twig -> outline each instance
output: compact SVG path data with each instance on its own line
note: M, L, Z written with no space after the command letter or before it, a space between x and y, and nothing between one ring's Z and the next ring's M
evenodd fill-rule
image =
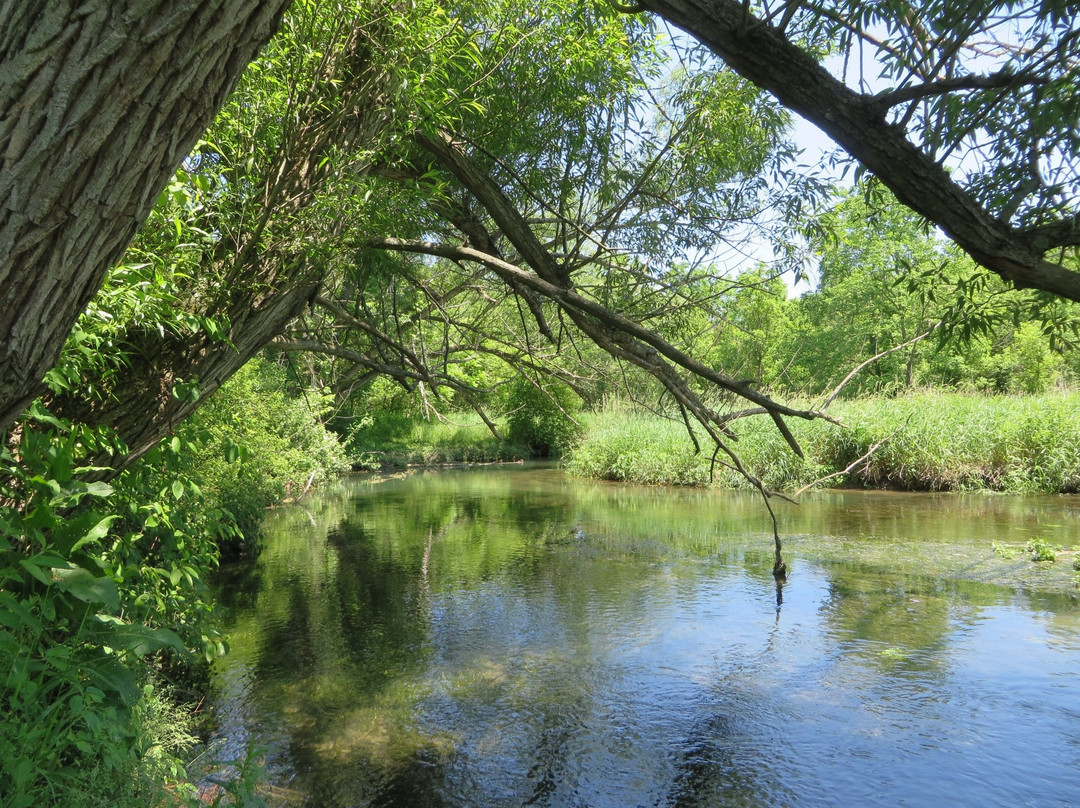
M926 338L942 325L944 321L938 321L925 332L912 339L881 352L859 364L834 388L819 409L825 411L828 407L844 388L862 369L886 356L918 342Z
M887 436L879 441L871 445L868 451L850 464L844 469L819 478L807 484L793 493L791 497L796 498L809 489L818 485L827 480L847 474L866 461L883 445L890 440L902 430L906 428L911 418L910 413L903 424Z

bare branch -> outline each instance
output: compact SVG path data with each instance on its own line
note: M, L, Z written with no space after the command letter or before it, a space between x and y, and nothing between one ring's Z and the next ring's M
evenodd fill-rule
M931 326L928 330L909 340L881 352L859 364L829 393L824 402L820 406L821 411L827 409L843 389L860 371L884 357L916 343L926 338L942 325L941 320Z
M975 74L953 77L884 91L872 97L869 102L872 106L883 110L900 104L957 91L984 89L1011 89L1015 87L1048 84L1048 79L1024 73L1012 73L1005 70L994 74L980 75Z

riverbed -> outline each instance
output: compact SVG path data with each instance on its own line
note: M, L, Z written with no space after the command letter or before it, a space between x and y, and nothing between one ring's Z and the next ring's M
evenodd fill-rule
M572 479L556 469L511 466L349 479L269 516L259 558L221 571L217 592L232 651L213 670L218 728L202 759L234 759L257 747L267 769L271 804L315 806L680 806L1080 806L1080 608L1068 549L1080 542L1080 498L835 492L807 495L799 506L777 505L790 575L782 587L772 579L772 539L766 510L754 496L733 492L629 486ZM1020 549L1033 538L1066 549L1056 562L1034 562Z

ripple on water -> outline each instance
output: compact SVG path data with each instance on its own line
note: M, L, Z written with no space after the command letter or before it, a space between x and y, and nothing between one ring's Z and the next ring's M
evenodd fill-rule
M935 510L920 521L940 529L947 498L863 498L830 517L827 498L813 506L820 519L853 530L841 555L791 556L792 579L779 591L772 580L767 540L748 532L747 503L713 494L648 490L637 500L623 487L560 484L557 472L500 471L392 481L383 500L375 488L358 490L354 511L334 512L308 532L270 530L245 601L230 612L234 652L215 670L220 749L238 758L249 744L265 744L280 803L319 806L648 806L652 808L903 805L1056 806L1080 804L1080 621L1075 603L933 574L923 559L917 565L873 536L891 524L886 509L902 503L904 525L920 524L919 502ZM863 563L847 556L874 541L882 546ZM875 530L858 526L869 513Z

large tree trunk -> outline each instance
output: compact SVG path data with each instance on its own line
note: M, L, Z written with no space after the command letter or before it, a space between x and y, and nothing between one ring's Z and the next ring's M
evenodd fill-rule
M0 0L0 431L6 428L41 390L41 378L55 362L71 326L100 285L107 268L118 260L166 183L224 103L242 71L276 29L290 0L54 0L45 4Z
M228 340L213 339L204 330L184 336L150 326L127 332L126 364L103 384L104 395L94 401L74 392L48 401L55 413L76 422L112 427L129 450L123 455L99 460L116 474L158 443L313 301L329 268L323 247L337 242L349 225L348 217L324 213L333 200L322 196L328 180L341 177L341 162L328 159L336 153L351 155L347 169L356 175L366 170L366 163L355 155L367 154L389 119L383 100L392 77L376 40L382 33L380 25L344 14L337 19L342 31L316 73L293 76L297 83L334 91L313 91L293 97L271 160L251 167L249 174L230 174L239 211L226 229L233 231L233 240L203 254L199 268L186 270L202 291L181 303L192 313L229 322ZM177 382L198 385L199 398L177 397ZM244 186L256 204L240 204Z

